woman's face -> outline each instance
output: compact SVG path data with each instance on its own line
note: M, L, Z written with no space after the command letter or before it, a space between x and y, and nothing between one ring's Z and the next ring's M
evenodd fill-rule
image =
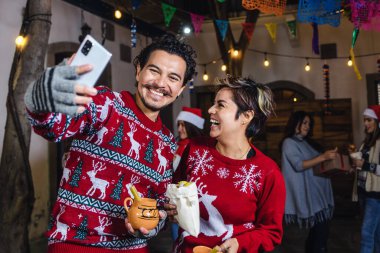
M178 129L178 133L180 140L182 140L188 138L188 135L186 130L184 121L180 120L179 120L177 124Z
M228 88L224 88L219 91L216 95L213 106L209 108L208 112L210 115L210 121L211 125L210 130L210 136L219 140L226 138L236 138L236 134L242 133L245 134L245 127L247 126L242 124L243 120L243 114L240 115L238 119L234 119L238 110L238 106L236 104L233 100L233 96L232 92Z
M298 124L296 128L295 132L303 137L306 137L308 134L310 130L310 118L311 117L307 116L303 119L303 121Z
M376 120L370 117L364 116L364 122L365 132L368 133L373 133L376 129L377 125L376 127Z

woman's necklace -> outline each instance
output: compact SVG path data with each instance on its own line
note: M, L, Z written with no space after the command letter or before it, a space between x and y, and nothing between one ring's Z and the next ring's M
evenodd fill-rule
M251 149L251 148L250 144L248 148L246 151L242 156L237 158L232 158L238 160L242 160L246 158L247 156L247 155ZM221 152L220 147L219 149L218 142L215 147L218 152L223 155L225 156L227 156L222 153L224 152Z

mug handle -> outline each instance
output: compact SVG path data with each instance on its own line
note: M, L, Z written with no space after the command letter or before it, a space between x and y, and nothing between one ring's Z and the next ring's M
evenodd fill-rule
M133 201L134 201L132 198L128 197L126 198L125 198L124 202L124 206L126 210L126 211L128 215L129 209L128 204L127 206L128 201L131 201L133 205Z

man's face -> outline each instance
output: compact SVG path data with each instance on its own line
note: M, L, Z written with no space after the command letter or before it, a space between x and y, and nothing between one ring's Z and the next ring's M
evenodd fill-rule
M186 68L186 63L184 59L179 56L160 50L152 52L144 68L137 67L136 77L137 83L137 91L136 102L140 109L149 117L153 119L157 116L160 110L174 101L181 93L185 87L183 85Z

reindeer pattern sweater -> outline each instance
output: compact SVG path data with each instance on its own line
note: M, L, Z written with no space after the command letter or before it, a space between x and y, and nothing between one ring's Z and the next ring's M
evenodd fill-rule
M77 251L97 252L101 249L119 250L130 252L147 252L147 244L145 239L134 238L128 234L124 222L126 215L123 202L126 197L133 197L128 188L133 184L143 197L155 198L162 202L167 185L172 179L171 163L176 146L174 138L170 131L164 126L159 118L154 122L147 118L137 106L131 94L127 92L116 93L102 86L84 113L73 118L57 113L36 114L28 112L30 121L35 132L49 140L57 142L73 137L67 160L65 164L56 202L53 208L47 235L49 239L49 248L55 247L54 252L62 252L67 248L81 247Z
M255 154L250 158L243 160L234 160L221 155L215 148L216 140L209 138L191 140L174 175L174 181L186 180L197 183L200 211L200 234L196 237L191 236L184 231L176 242L175 249L176 253L191 253L194 246L204 245L212 248L230 238L236 238L239 244L239 252L259 252L259 250L272 251L281 241L283 231L282 223L285 201L285 187L283 178L277 165L269 158L252 145Z

